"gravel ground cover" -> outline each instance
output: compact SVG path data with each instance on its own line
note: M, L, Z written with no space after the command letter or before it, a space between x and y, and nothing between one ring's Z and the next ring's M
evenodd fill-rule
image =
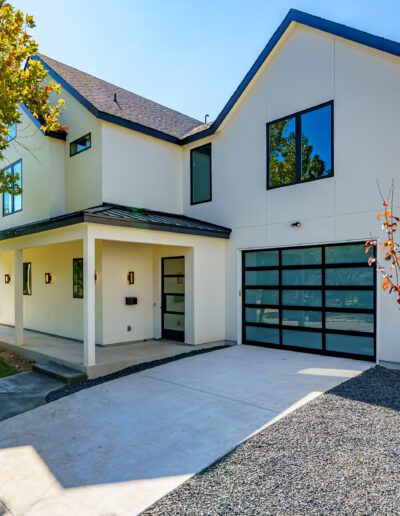
M230 453L162 499L143 514L154 516L189 515L285 515L392 515L400 513L400 372L377 366L327 392L242 444Z
M46 398L47 403L51 402L80 391L110 381L162 365L182 359L201 354L211 352L217 350L224 349L232 345L228 344L226 345L218 346L191 351L177 355L136 365L130 366L116 372L93 379L89 379L72 385L67 385L48 394Z

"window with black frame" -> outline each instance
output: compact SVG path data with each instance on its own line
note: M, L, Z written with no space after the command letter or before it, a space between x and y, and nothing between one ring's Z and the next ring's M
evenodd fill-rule
M74 258L73 261L73 298L84 298L83 269L83 258Z
M31 295L32 293L32 276L31 271L32 267L31 262L24 262L23 265L23 295Z
M200 147L191 150L191 205L212 201L212 195L211 158L211 142Z
M82 152L91 148L91 133L88 134L70 143L70 157L71 157Z
M295 114L269 123L267 125L267 185L268 189L325 178L333 176L333 102L324 104Z
M11 186L11 192L3 192L3 216L9 215L15 213L22 211L22 160L18 160L18 161L8 166L3 169L3 174L7 183Z

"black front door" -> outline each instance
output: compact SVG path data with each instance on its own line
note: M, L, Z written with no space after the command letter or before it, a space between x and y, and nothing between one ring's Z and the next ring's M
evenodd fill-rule
M162 259L162 338L180 341L184 342L185 310L185 274L184 276L185 266L184 257L170 257Z

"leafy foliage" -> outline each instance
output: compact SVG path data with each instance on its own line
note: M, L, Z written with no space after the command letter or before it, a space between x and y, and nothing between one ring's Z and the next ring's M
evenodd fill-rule
M385 238L381 250L384 254L384 263L380 263L375 257L370 257L368 261L369 265L376 263L377 267L383 278L382 285L382 289L390 294L395 293L397 303L400 304L400 246L396 239L396 233L398 228L399 218L393 214L394 184L393 181L386 199L381 194L383 209L381 213L377 214L376 218L382 221L382 229L385 233ZM378 247L378 240L368 240L366 243L366 252L370 251L371 247Z
M33 115L42 125L42 129L47 132L63 130L59 123L59 118L64 101L60 97L55 105L50 105L50 95L61 93L61 86L53 81L46 81L48 74L41 62L33 59L29 60L29 66L24 67L24 63L38 52L38 45L27 32L35 26L33 17L18 10L5 0L0 0L0 160L4 158L4 152L10 142L8 137L11 126L19 121L20 114L18 109L21 103L25 105ZM19 186L14 182L20 178L9 176L0 171L0 192L7 192L17 195L21 193Z

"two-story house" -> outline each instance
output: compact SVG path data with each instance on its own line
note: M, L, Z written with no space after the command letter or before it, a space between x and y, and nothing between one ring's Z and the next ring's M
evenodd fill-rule
M375 267L368 267L364 241L382 234L375 215L381 204L376 180L385 191L393 178L399 186L399 135L400 44L291 9L215 121L208 125L39 54L51 77L62 85L66 106L61 122L68 127L67 134L43 134L33 116L22 106L21 121L13 131L4 167L21 176L23 194L16 197L2 195L0 229L0 324L14 326L16 343L23 346L23 328L83 341L85 367L90 371L96 364L96 345L104 346L150 339L174 339L193 345L224 340L269 347L400 363L400 316L394 300L379 291Z

